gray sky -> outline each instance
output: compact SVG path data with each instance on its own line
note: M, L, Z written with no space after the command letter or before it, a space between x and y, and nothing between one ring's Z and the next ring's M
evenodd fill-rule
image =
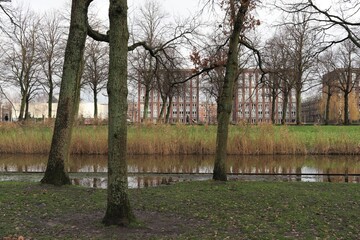
M164 7L165 10L171 14L180 15L186 15L191 12L199 8L199 1L193 0L158 0ZM52 9L57 9L64 8L66 5L71 0L13 0L13 4L18 4L22 2L25 6L28 5L32 9L36 11L46 11ZM94 3L100 10L101 14L107 15L107 11L108 1L100 0L95 0ZM144 0L128 0L129 11L131 12L136 6L138 6L144 2Z

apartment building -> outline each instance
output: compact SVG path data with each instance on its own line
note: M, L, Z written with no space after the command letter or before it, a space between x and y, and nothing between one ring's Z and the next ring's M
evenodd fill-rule
M244 122L255 124L260 123L271 123L271 113L272 107L270 89L266 84L260 82L261 75L259 69L245 69L239 77L237 84L237 89L234 94L234 99L231 120L233 123ZM170 123L187 123L187 116L189 116L190 122L203 122L216 123L216 107L212 104L200 103L200 91L199 78L194 78L179 86L171 104L169 120ZM154 123L158 122L158 119L162 105L162 101L159 92L154 88L150 92L150 98L147 119ZM290 123L295 122L296 112L296 105L295 92L292 90L288 98L288 103L286 115L286 123ZM145 87L140 82L138 85L138 104L137 108L139 112L136 122L142 122L144 113ZM280 124L282 120L282 113L284 96L279 89L279 94L276 98L275 107L275 123ZM181 72L183 80L192 74L192 70L176 70ZM168 102L165 106L168 107Z
M237 90L234 95L234 101L232 115L232 120L234 123L241 122L245 122L253 124L262 123L271 123L272 102L271 99L271 90L265 82L261 83L260 80L261 74L258 69L245 69L240 75L237 84ZM296 114L296 104L295 91L291 89L288 99L285 123L291 123L295 122ZM275 107L275 124L280 124L282 120L283 110L284 96L279 89L279 94L276 98Z
M360 68L337 68L332 71L325 74L322 79L322 92L321 107L320 111L325 119L325 112L327 103L327 99L330 94L329 109L329 123L335 123L337 124L344 123L345 114L347 114L350 121L358 121L360 117ZM345 113L345 94L347 94L348 113Z
M319 124L323 122L323 116L321 112L322 105L321 100L321 96L314 96L303 101L301 105L301 110L302 122L305 124Z
M165 117L169 108L169 123L194 123L199 121L199 78L195 77L181 84L176 84L172 92L172 100L170 108L168 98L163 115ZM149 103L149 107L147 113L147 119L154 123L158 122L160 113L163 103L161 96L157 88L154 87L150 92ZM177 78L175 79L162 79L170 83L180 82L185 80L193 74L192 70L188 69L178 70L179 69L173 71L177 74L161 74L161 77L166 78ZM143 122L144 115L145 95L145 86L138 82L138 104L137 108L140 112L137 116L137 122Z

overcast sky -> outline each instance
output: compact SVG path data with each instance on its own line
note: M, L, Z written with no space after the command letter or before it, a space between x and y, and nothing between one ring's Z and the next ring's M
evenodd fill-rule
M165 10L171 14L180 15L186 15L190 12L196 11L200 6L199 1L193 0L158 0L163 6ZM13 4L18 4L22 2L25 6L28 5L33 9L37 11L46 11L52 9L59 9L64 7L69 6L70 0L13 0ZM107 14L108 1L100 0L95 0L94 3L98 7L100 8L101 14ZM145 0L128 0L129 12L131 12L137 6L141 5Z

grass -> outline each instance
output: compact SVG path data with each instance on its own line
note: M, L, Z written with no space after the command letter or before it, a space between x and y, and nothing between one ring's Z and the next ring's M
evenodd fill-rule
M360 239L360 230L358 226L360 219L360 193L358 184L329 183L271 182L248 182L230 181L226 183L209 181L202 182L188 182L162 187L130 190L130 196L133 207L140 224L132 228L105 227L100 223L105 211L106 191L71 186L58 188L34 183L26 183L4 182L0 183L0 237L11 236L21 236L34 239Z
M262 125L242 125L230 126L229 134L228 153L232 155L249 154L254 155L273 154L360 154L360 126L276 126L264 124ZM158 125L133 125L128 127L128 154L152 154L163 155L186 154L215 154L216 126ZM3 124L0 128L1 139L0 144L0 153L28 153L45 154L49 152L53 128L49 126L39 125L31 125ZM77 126L74 130L71 152L75 154L107 154L107 126Z

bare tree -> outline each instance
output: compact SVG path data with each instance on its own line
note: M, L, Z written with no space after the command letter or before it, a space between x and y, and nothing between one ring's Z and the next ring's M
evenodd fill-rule
M49 15L45 14L41 23L40 31L39 44L38 48L41 64L43 75L44 77L40 79L41 85L44 90L48 96L48 118L52 118L52 104L54 100L54 92L56 88L60 85L60 79L62 72L63 59L64 55L64 37L66 34L62 25L62 18L56 13L54 12Z
M176 51L163 50L167 52L159 67L157 68L156 72L156 90L160 95L162 102L162 104L158 118L161 121L163 118L165 123L170 123L169 119L172 107L174 97L184 97L184 94L186 94L186 87L187 83L181 82L189 76L189 71L183 69L182 58L177 55Z
M109 52L108 45L98 41L92 39L88 39L88 42L86 46L85 53L85 61L83 79L83 84L90 88L93 96L94 108L94 118L96 119L98 116L98 106L97 108L98 100L98 96L100 92L107 88L106 87L108 77L108 71L109 63L108 56Z
M322 54L319 58L319 62L320 68L324 73L321 80L322 86L322 92L326 97L325 109L324 118L324 124L327 125L329 124L330 116L330 105L332 97L336 92L336 82L334 78L329 73L333 71L333 63L335 62L335 58L334 53L332 48L330 48L325 51Z
M143 39L149 47L153 49L161 44L164 40L164 36L168 30L165 22L167 15L161 8L161 4L154 0L147 0L140 9L140 13L135 21L135 29L133 30L136 35L136 39ZM151 90L156 86L155 77L158 66L157 59L152 56L150 52L142 48L137 48L130 55L132 61L130 61L132 67L135 71L135 75L134 77L135 81L143 87L144 93L144 106L142 119L146 121L148 117L150 94Z
M138 43L143 45L144 49L136 48L131 55L131 62L132 67L135 71L135 80L141 85L141 89L144 93L144 107L142 119L146 119L148 115L150 92L155 89L162 95L162 99L171 92L169 88L174 89L174 82L170 84L165 84L161 79L157 79L157 76L164 76L163 72L159 75L158 71L162 72L167 69L174 73L180 66L173 67L169 67L169 63L174 61L175 54L177 59L181 58L185 59L180 50L183 45L191 45L191 39L190 35L194 36L198 27L194 20L178 21L174 23L166 22L167 14L161 10L161 6L159 2L155 1L146 1L144 7L140 9L140 17L135 26L134 34L139 34L136 38L143 41ZM159 89L159 85L163 85L166 89Z
M359 68L360 64L360 49L351 41L347 40L340 45L336 52L336 57L333 62L329 63L331 65L332 71L329 72L326 77L327 81L331 81L334 87L342 93L344 102L342 116L343 114L344 124L346 125L350 124L350 120L349 115L350 114L349 107L349 100L350 94L358 84L360 79L360 72Z
M133 76L130 78L132 79L143 87L144 95L144 102L143 115L142 117L145 122L148 117L149 109L150 92L154 89L155 85L155 75L157 64L155 60L147 50L141 49L135 49L131 57L132 61L130 61L133 70Z
M6 78L11 84L20 90L21 99L20 106L20 110L18 118L20 121L26 119L28 116L29 103L39 89L38 73L39 67L39 57L37 49L38 43L37 38L38 38L40 19L33 13L28 10L24 12L19 10L19 13L15 20L18 26L12 34L12 38L9 39L4 59L5 69L8 69Z
M295 81L294 74L293 57L291 52L288 47L288 43L284 33L280 32L279 34L275 36L266 43L264 54L264 61L268 72L269 72L265 83L268 88L272 106L271 109L271 119L274 124L275 122L275 115L279 113L276 112L276 103L278 99L282 99L281 120L281 124L286 124L286 116L289 99L289 97L294 86Z
M301 96L302 92L307 91L304 88L306 84L310 86L313 79L313 75L314 68L317 58L317 54L319 46L322 42L322 34L318 30L318 29L310 24L311 15L304 13L297 13L291 16L292 22L285 25L286 41L286 45L292 58L293 64L294 82L294 86L296 97L296 124L301 124Z
M335 44L348 40L352 41L357 47L360 47L360 38L358 28L360 25L359 17L360 5L358 1L346 0L339 0L333 5L328 4L328 7L322 7L312 0L299 0L291 2L282 0L280 0L281 6L279 5L280 8L288 13L296 13L303 12L312 16L309 20L314 22L318 22L326 36L326 41L323 41L323 48L319 50L322 51Z
M18 27L18 25L14 18L14 11L7 6L2 3L7 2L11 2L11 0L0 0L0 18L1 22L0 26L0 30L8 36L10 36L11 35L9 31L8 32L9 25L5 23L6 21L4 21L3 14L6 18L6 20L9 20L11 24L14 27Z

